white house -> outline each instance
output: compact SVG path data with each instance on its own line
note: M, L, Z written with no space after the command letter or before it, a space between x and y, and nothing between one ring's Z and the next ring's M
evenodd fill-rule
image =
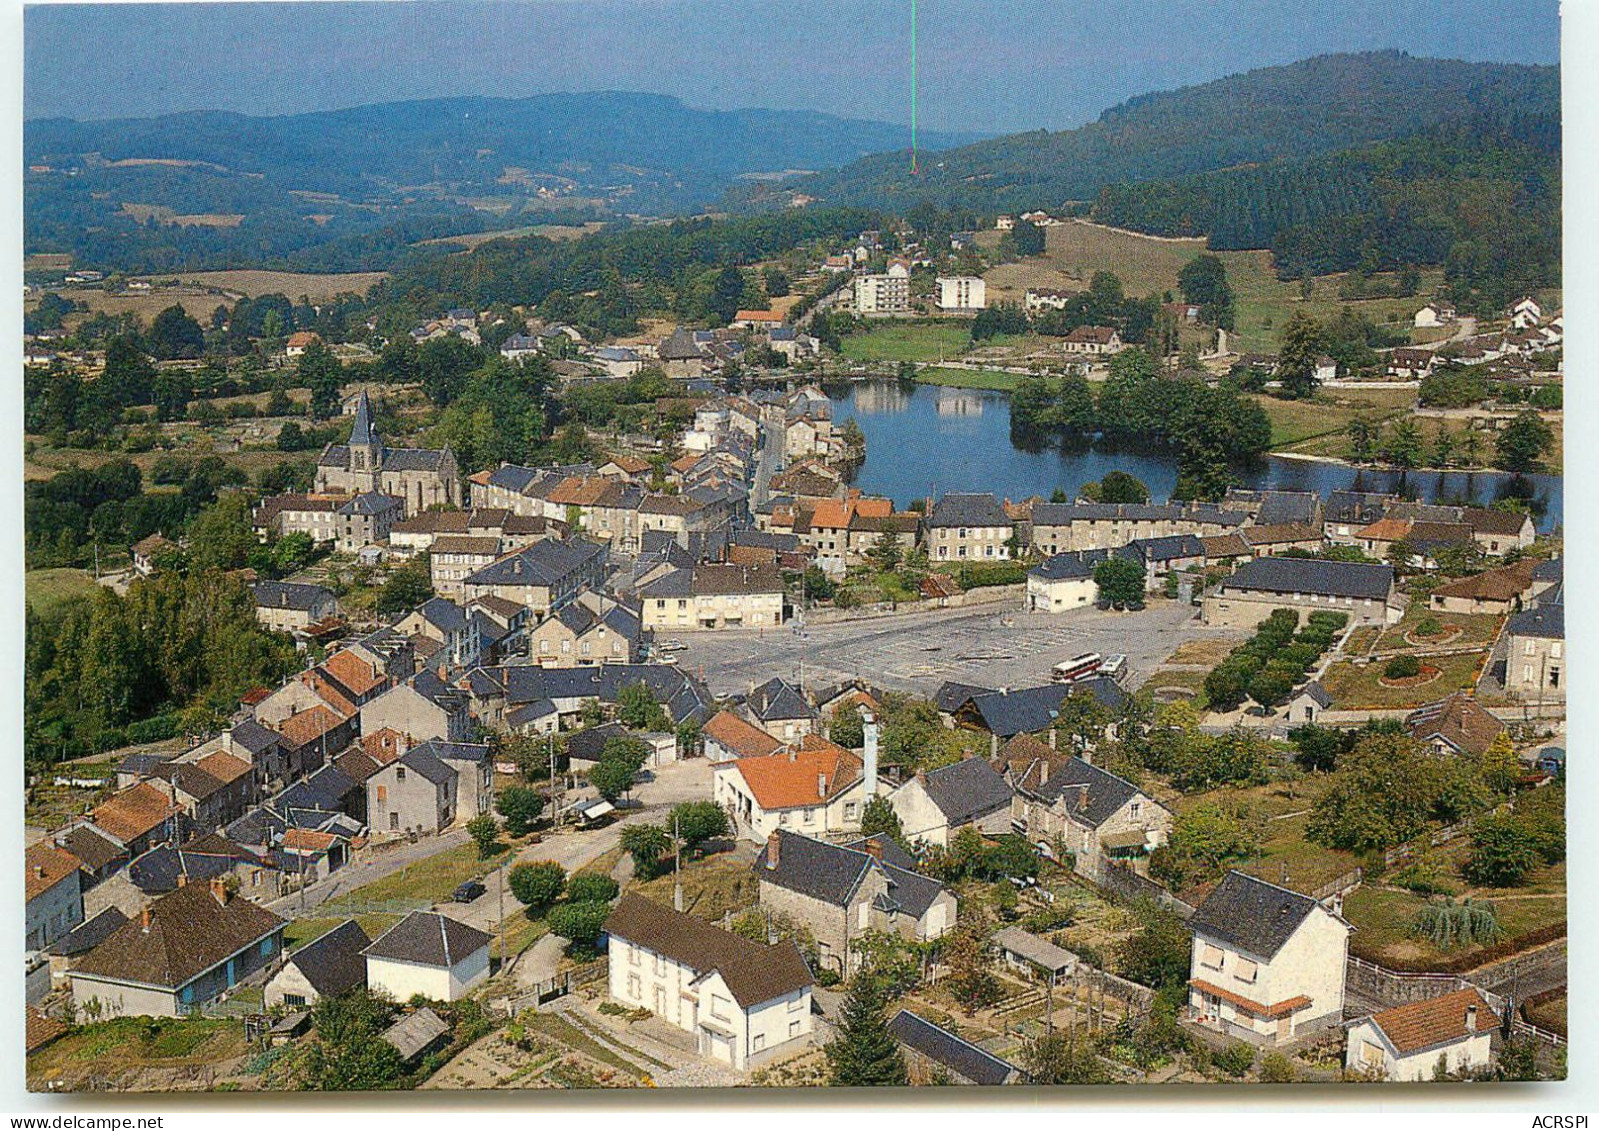
M807 735L778 753L763 757L746 757L713 765L713 800L733 814L739 837L763 843L780 827L814 836L858 831L867 791L860 757L818 735Z
M799 1048L811 1040L812 976L795 944L761 945L630 893L623 896L606 921L610 997L621 1004L648 1009L668 1023L695 1035L699 1054L739 1070L749 1069L778 1052Z
M429 1000L458 1001L488 977L491 935L440 913L414 911L363 950L366 961L366 981L370 990L384 992L401 1003L420 993Z
M26 877L26 950L40 950L71 931L84 920L82 889L82 862L71 853L45 841L29 847L25 855Z
M1010 832L1013 790L986 760L976 756L930 771L920 771L891 792L888 797L908 841L944 846L958 830L970 826L985 834L996 835Z
M1454 322L1456 317L1456 309L1453 304L1441 299L1430 303L1418 310L1413 318L1414 328L1434 328Z
M1204 1026L1260 1044L1282 1043L1341 1022L1350 924L1339 915L1307 896L1232 870L1197 909L1188 924L1194 935L1190 984L1190 1015Z
M1420 1082L1432 1080L1441 1061L1447 1074L1456 1075L1491 1064L1492 1031L1501 1023L1493 1008L1475 987L1469 987L1424 1001L1409 1003L1361 1018L1349 1027L1346 1040L1346 1067L1352 1072L1391 1082Z
M366 962L364 951L372 941L356 920L350 919L293 952L284 965L268 980L263 989L263 1007L269 1009L279 1004L292 1009L312 1005L322 998L337 996L366 983Z

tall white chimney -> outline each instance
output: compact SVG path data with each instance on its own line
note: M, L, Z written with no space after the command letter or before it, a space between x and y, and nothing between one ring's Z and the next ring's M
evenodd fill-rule
M863 706L861 710L863 725L863 763L864 797L868 801L877 795L878 787L878 727L875 715L870 709Z

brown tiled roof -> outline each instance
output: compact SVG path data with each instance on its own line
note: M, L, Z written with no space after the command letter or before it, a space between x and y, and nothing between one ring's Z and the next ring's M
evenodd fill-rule
M472 598L469 604L480 607L495 615L508 619L526 611L527 607L515 601L489 594Z
M440 535L433 543L430 551L434 554L465 554L492 557L500 553L500 541L497 537L461 534Z
M778 559L777 551L771 548L752 546L734 545L727 550L727 564L746 566L775 566Z
M1262 1004L1234 992L1201 979L1192 978L1189 984L1195 988L1218 997L1259 1017L1275 1018L1289 1015L1311 1004L1313 999L1302 994L1273 1004Z
M25 854L26 884L26 899L30 901L47 892L57 884L77 872L82 866L82 862L74 855L45 840L29 847Z
M289 851L312 854L327 851L339 838L330 833L296 827L285 831L282 841L283 848Z
M773 754L782 745L780 741L754 725L724 709L707 721L702 728L702 734L712 739L741 758L762 757Z
M405 735L391 727L383 727L369 734L363 735L360 740L360 747L363 752L381 766L387 764L397 758L410 744Z
M158 533L149 535L134 544L131 548L134 553L147 556L167 546L175 544Z
M692 578L692 591L695 596L782 593L785 588L780 572L775 565L726 565L708 564L694 567Z
M363 782L378 771L382 764L359 747L352 747L333 760L334 766L352 780L358 783Z
M251 764L223 751L217 751L197 761L196 766L223 784L230 784L253 771Z
M763 946L687 914L669 909L633 893L625 893L608 917L604 928L609 935L643 947L692 968L699 976L718 971L740 1006L746 1009L808 987L814 981L797 947L791 942Z
M75 969L75 973L175 989L283 927L287 920L239 896L220 901L211 884L190 884L154 901L148 908L148 926L140 916L132 918L86 956Z
M312 669L300 675L301 682L311 689L327 706L343 717L353 716L358 710L356 703L346 694L346 688L335 678L331 678L318 669Z
M959 584L950 576L937 573L930 573L922 578L919 584L919 588L923 595L934 598L952 597L960 593Z
M762 809L770 810L814 806L832 799L861 779L862 765L858 756L820 736L808 735L773 756L742 758L734 764Z
M1471 543L1474 538L1472 527L1465 523L1450 522L1417 521L1412 524L1407 540L1418 542Z
M1465 1038L1472 1033L1490 1030L1499 1026L1499 1017L1475 987L1468 987L1442 996L1398 1006L1372 1015L1370 1019L1385 1035L1400 1055L1407 1055ZM1467 1009L1476 1006L1475 1025L1467 1028Z
M426 511L392 524L391 534L425 534L464 533L468 528L468 516L466 512L458 511Z
M317 705L280 721L276 728L293 747L301 747L309 744L340 725L345 719L326 706Z
M1405 723L1412 736L1419 741L1429 741L1435 737L1441 738L1458 749L1474 755L1483 755L1499 734L1505 730L1505 724L1469 696L1458 692L1441 700L1419 708L1406 717Z
M385 679L374 666L348 650L344 649L334 653L320 666L344 688L356 696L362 696L381 685Z
M32 1005L26 1005L25 1010L25 1052L30 1054L67 1032L68 1026L60 1021L47 1015Z
M1392 542L1404 540L1410 533L1412 524L1407 518L1385 517L1355 532L1355 536L1363 539Z
M1510 601L1522 595L1531 587L1533 570L1538 563L1534 560L1526 559L1508 566L1489 570L1477 575L1461 578L1440 586L1432 591L1432 595L1482 600Z
M172 783L182 792L199 801L203 801L224 788L225 783L194 764L173 762L168 762L154 770L152 776Z
M1527 520L1527 515L1517 512L1507 512L1484 508L1467 508L1463 514L1463 518L1477 533L1515 536L1521 533Z
M608 462L613 464L625 473L632 474L640 474L649 470L651 466L649 462L637 457L626 455L612 456Z
M120 841L126 843L145 835L178 812L178 808L164 789L148 782L142 782L114 795L93 811L93 823Z
M125 850L109 838L104 831L88 825L80 825L60 836L60 844L80 860L85 868L97 872L125 856Z
M1201 537L1200 540L1206 559L1213 559L1248 556L1252 552L1250 544L1238 533L1234 532L1217 536Z

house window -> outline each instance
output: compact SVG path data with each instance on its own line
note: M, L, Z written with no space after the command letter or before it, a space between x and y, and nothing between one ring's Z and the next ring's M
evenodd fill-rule
M788 1035L790 1039L798 1038L801 1034L801 1022L797 1020L789 1022Z
M654 955L654 970L657 975L664 975L666 972L666 961L664 955L658 953Z
M713 1017L725 1021L730 1019L730 1013L731 1003L728 999L716 994L711 994L710 1011Z
M396 774L396 780L400 782L405 781L405 767L397 767Z
M291 1008L303 1007L306 1003L305 995L297 994L283 994L283 1004Z
M1361 1046L1360 1061L1363 1066L1370 1067L1376 1067L1381 1065L1383 1061L1383 1053L1380 1046L1370 1041L1363 1041Z
M765 1045L765 1034L758 1033L753 1036L752 1047L752 1051L760 1051L764 1049Z
M857 804L853 802L847 802L844 808L844 815L846 820L852 820L856 818L857 810Z
M399 829L399 813L391 811L389 814L389 829L392 831Z
M1256 980L1258 969L1258 964L1251 960L1240 957L1234 971L1234 976L1240 981L1252 983Z
M1219 948L1210 944L1201 944L1200 960L1201 965L1218 970L1222 968L1225 953Z
M628 974L627 987L629 997L635 1000L639 1000L642 996L641 979L637 974Z
M270 936L261 940L259 946L259 954L263 957L269 957L273 952L273 940Z
M1139 816L1141 809L1141 803L1135 800L1130 803L1129 810L1129 814L1132 818L1136 818Z

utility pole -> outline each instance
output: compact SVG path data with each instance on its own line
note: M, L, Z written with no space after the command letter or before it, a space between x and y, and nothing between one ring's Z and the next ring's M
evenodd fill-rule
M502 865L496 869L497 885L498 919L498 931L500 946L500 959L502 972L505 967L507 960L504 922L505 922L503 897L504 893L505 871L506 865Z
M680 817L674 813L673 818L674 860L674 888L673 901L674 911L683 912L683 890L681 882L681 854Z

